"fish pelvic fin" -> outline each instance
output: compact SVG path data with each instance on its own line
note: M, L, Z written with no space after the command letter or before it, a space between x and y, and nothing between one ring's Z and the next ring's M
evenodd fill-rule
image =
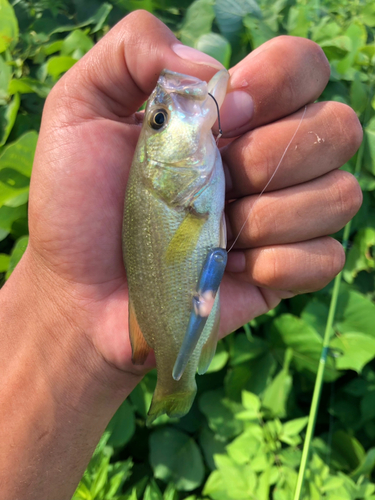
M143 365L146 360L148 355L151 350L144 337L139 326L134 309L133 302L129 299L129 334L132 350L132 360L133 364L139 365Z
M206 216L198 216L192 212L188 212L172 238L167 248L165 256L167 263L181 263L190 255L197 245L201 231L206 220Z
M203 346L200 356L198 366L198 374L201 375L205 373L208 369L211 362L215 354L217 345L219 329L220 321L220 313L219 296L216 299L215 307L216 309L212 311L213 319L211 328L211 332L206 342ZM208 321L210 321L210 317Z
M189 411L193 403L197 390L196 384L194 380L194 385L189 389L173 392L166 392L157 384L152 400L150 408L147 416L146 425L150 426L153 421L158 417L166 413L171 418L180 418L186 415Z

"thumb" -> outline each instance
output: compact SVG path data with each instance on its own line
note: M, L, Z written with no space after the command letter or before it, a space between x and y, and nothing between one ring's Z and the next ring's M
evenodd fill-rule
M223 67L217 60L195 49L181 44L174 35L162 22L146 11L135 11L124 18L101 39L56 85L50 99L50 106L55 94L60 103L62 94L75 105L69 109L78 112L81 119L93 116L99 116L107 118L128 117L134 113L150 95L162 70L166 69L208 80ZM82 117L82 103L85 108L85 115Z

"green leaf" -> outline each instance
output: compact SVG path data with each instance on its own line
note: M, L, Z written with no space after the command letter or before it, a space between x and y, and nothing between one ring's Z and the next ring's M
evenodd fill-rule
M12 95L16 93L24 94L29 93L36 93L39 97L46 98L48 94L51 89L51 86L40 81L32 78L26 77L18 79L14 79L10 81L8 89L9 94Z
M209 33L200 36L196 43L196 48L201 51L213 57L217 60L222 63L224 67L229 68L231 53L231 47L228 41L222 36L218 34L214 33Z
M212 0L195 0L189 7L186 12L180 33L181 40L183 44L198 48L196 44L197 41L200 36L211 32L212 23L215 17L214 7L213 9L214 1Z
M226 365L229 355L227 351L223 342L219 341L217 345L216 353L215 354L206 373L213 373L221 370Z
M289 11L288 22L287 27L289 35L303 37L308 37L309 30L311 25L311 16L312 6L309 4L305 5L301 5L291 7Z
M49 58L47 62L46 70L49 75L56 79L58 77L63 73L69 70L78 60L72 57L68 56L54 56Z
M361 46L366 44L367 37L367 33L366 29L363 24L362 24L356 20L350 24L344 35L350 38L352 46L350 52L342 59L335 65L336 69L341 75L345 75L345 74L353 65L357 53Z
M135 407L137 412L145 419L151 404L153 393L155 389L156 383L156 370L151 371L153 372L148 373L136 387L130 395L130 399L132 403Z
M133 464L132 460L130 459L123 462L119 461L115 462L114 464L110 464L108 470L108 480L105 489L105 499L112 499L114 495L118 494L121 490L123 484L130 475Z
M347 36L337 36L337 37L321 42L320 45L329 60L339 60L346 56L352 49L352 44L351 39Z
M0 105L6 105L9 97L8 90L9 83L12 77L12 73L11 66L8 64L6 62L0 54Z
M263 395L262 402L262 406L267 409L270 416L284 418L286 415L286 406L289 395L292 388L292 377L287 370L282 369L267 387Z
M0 241L3 239L11 232L13 223L21 219L26 219L27 215L27 209L26 205L23 205L15 208L4 206L0 208Z
M242 429L242 423L234 419L234 415L228 402L224 397L224 392L221 388L216 390L204 392L199 400L199 407L202 412L207 418L209 427L216 433L225 438L230 438L240 433Z
M227 451L229 456L238 464L245 464L250 461L252 462L260 447L263 443L263 433L259 432L260 428L259 426L252 426L231 442L227 447Z
M29 186L29 182L38 135L35 131L30 131L23 135L16 141L3 148L0 158L0 207L5 204L9 206L17 206L23 204L27 201ZM20 203L10 203L16 200ZM27 199L22 199L23 195Z
M326 325L328 314L328 306L324 303L320 301L315 298L311 298L306 305L301 314L301 319L307 323L311 326L323 337Z
M4 52L8 47L15 44L18 38L18 23L13 8L7 0L0 0L0 53Z
M368 104L368 93L367 86L361 82L358 73L351 85L350 92L350 103L353 108L359 116L365 109Z
M163 500L178 500L178 493L173 483L169 483L167 486L166 490L164 491Z
M312 40L319 44L326 40L331 40L336 38L342 30L341 26L336 22L331 20L330 17L326 16L321 18L320 22L313 26L312 27Z
M294 436L299 435L301 431L305 428L308 422L308 417L302 417L300 418L294 419L287 422L283 424L282 431L282 435L289 436Z
M266 23L259 19L253 16L246 16L243 21L244 26L247 28L247 32L251 39L252 43L252 48L254 49L276 36L276 34Z
M361 461L357 468L353 471L352 471L350 475L354 481L359 479L361 475L370 476L375 466L375 448L370 448L364 457L362 457ZM374 491L372 489L371 493Z
M153 432L150 437L150 462L153 469L155 478L161 479L166 482L172 481L178 490L190 491L198 487L202 484L204 476L204 467L201 453L195 441L186 434L171 427L166 427Z
M298 371L302 371L306 370L315 374L317 370L321 354L322 344L322 338L313 328L302 320L290 314L283 314L274 320L273 324L276 329L272 332L272 336L275 342L275 347L284 346L292 349L293 356L292 361ZM330 357L327 361L325 376L325 380L333 380L338 377L338 373L334 369L334 362Z
M71 56L73 59L78 60L92 48L94 44L90 37L83 31L78 29L71 32L64 40L61 49L61 56Z
M336 367L341 370L350 369L360 373L365 365L372 359L375 357L375 338L363 333L357 332L347 332L332 340L330 346L335 349L344 353L336 359Z
M375 229L371 228L365 228L359 230L355 237L353 244L348 254L348 255L344 271L344 278L348 283L352 283L360 271L372 271L375 267L375 261L372 255L371 251L375 244Z
M155 481L152 478L150 482L147 486L144 495L143 500L163 500L163 497L161 492Z
M267 352L269 348L269 344L261 338L257 337L253 337L250 341L246 335L241 333L237 333L234 338L231 344L230 351L230 363L232 366L240 364L246 361L251 360L257 358Z
M90 492L94 500L104 487L107 481L108 475L109 464L110 456L105 454L102 458L101 464L96 472L94 480L91 485Z
M16 119L18 110L20 105L20 98L17 93L8 105L0 106L0 147L4 145L12 129Z
M6 274L6 279L8 279L23 255L27 247L29 238L28 236L24 236L19 239L14 246L10 255L8 270Z
M340 454L342 459L344 459L349 465L351 469L355 469L361 463L365 456L365 451L362 445L356 438L341 430L334 432L332 439L332 446L336 452Z
M364 4L361 8L361 13L360 11L361 19L364 24L370 27L375 27L375 4L371 2L370 2L366 4Z
M341 318L338 318L338 322L336 325L337 330L341 333L352 332L359 332L364 333L375 338L374 320L375 314L375 304L365 296L354 290L345 290L339 295L337 311L341 311Z
M210 474L204 487L203 492L204 495L208 495L214 500L230 500L230 498L227 494L225 487L222 473L216 470Z
M6 254L0 253L0 272L6 272L8 269L10 262L10 256Z
M111 432L108 444L115 447L122 447L130 440L133 435L135 431L135 420L134 411L132 407L126 399L116 412L107 427L107 430Z
M223 455L215 455L215 462L220 472L222 472L223 482L226 490L230 497L240 500L247 500L252 497L255 489L257 480L256 475L249 465L240 465L233 461L229 456Z
M375 176L375 116L370 121L364 128L365 150L365 157L364 161L365 163L365 167Z
M96 33L102 29L113 7L110 3L104 2L99 8L96 13L92 16L84 23L78 27L82 27L86 25L92 24L95 26L91 29L91 33Z
M261 10L255 0L216 0L214 9L215 9L216 18L220 31L225 37L230 42L236 41L242 29L242 21L245 16L251 14L261 19L262 15Z
M227 442L225 438L213 433L207 426L204 426L200 433L199 438L199 444L203 451L205 460L208 466L211 470L215 470L216 466L214 462L214 454L221 454L225 453L225 447Z

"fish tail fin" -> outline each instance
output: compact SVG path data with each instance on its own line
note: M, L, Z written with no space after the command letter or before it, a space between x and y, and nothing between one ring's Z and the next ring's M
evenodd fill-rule
M158 417L166 413L171 418L180 418L186 415L189 411L193 403L197 389L196 385L194 380L194 385L184 390L168 393L158 383L155 390L148 415L146 424L148 426Z

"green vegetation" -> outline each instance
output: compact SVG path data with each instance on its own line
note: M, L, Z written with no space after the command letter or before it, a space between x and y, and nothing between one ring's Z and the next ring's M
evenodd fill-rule
M98 0L0 0L0 276L2 284L11 273L27 245L27 207L29 180L44 100L55 81L94 45L113 24L131 10L142 8L151 11L170 27L182 41L212 55L229 67L265 41L279 34L288 34L311 38L323 48L331 64L331 78L321 100L333 99L351 105L358 114L365 131L365 139L358 153L344 168L356 174L364 192L364 205L345 232L349 242L348 257L339 291L335 317L327 335L330 340L321 401L302 496L304 500L326 499L335 500L375 499L375 306L374 302L375 190L375 99L374 95L375 29L375 3L371 0L259 0L181 0L116 0L104 3ZM317 373L333 287L333 283L322 291L285 301L273 311L258 318L221 342L208 374L198 378L198 395L191 412L184 419L173 421L161 416L149 430L144 424L156 379L155 372L148 374L117 412L104 435L74 496L74 500L190 500L293 499L315 379ZM336 237L343 242L343 231Z

